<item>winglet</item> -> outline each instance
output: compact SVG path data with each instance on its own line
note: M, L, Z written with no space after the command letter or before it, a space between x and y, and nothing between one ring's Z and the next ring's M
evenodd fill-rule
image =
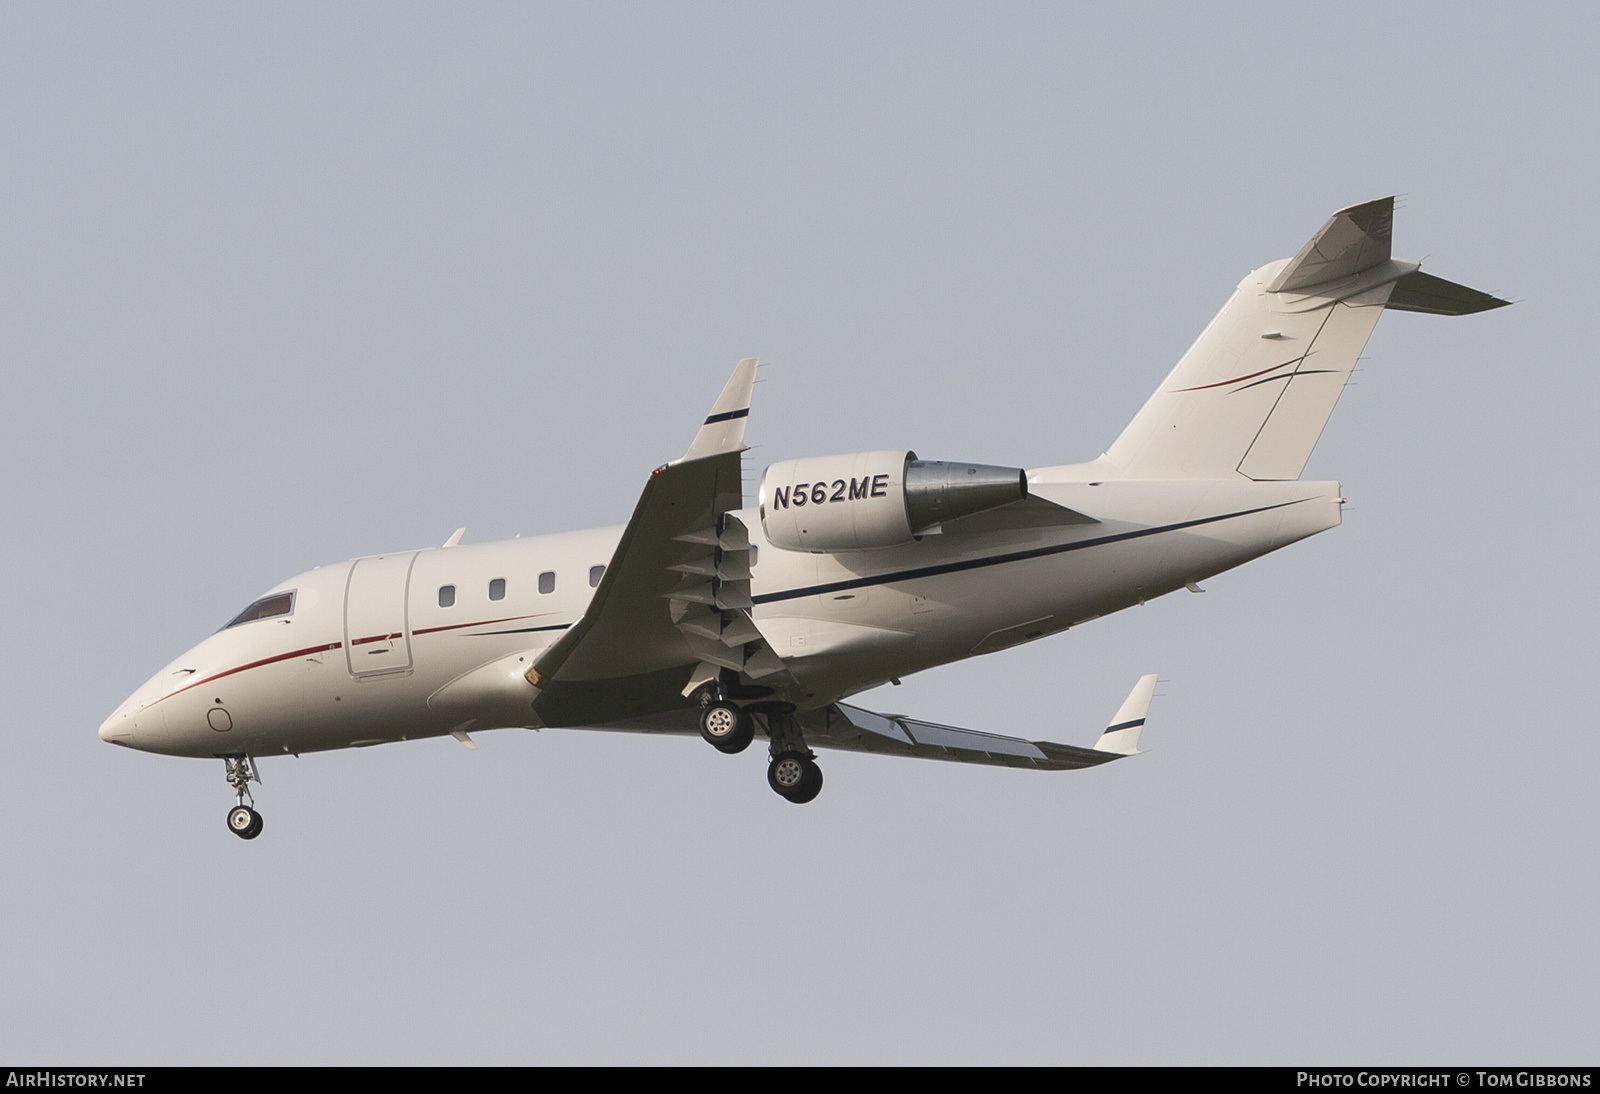
M758 358L747 358L739 362L688 450L676 463L682 463L730 452L744 451L743 439L751 402Z
M1150 705L1158 675L1150 674L1141 677L1115 715L1094 747L1096 751L1115 753L1121 755L1132 755L1138 753L1137 743Z

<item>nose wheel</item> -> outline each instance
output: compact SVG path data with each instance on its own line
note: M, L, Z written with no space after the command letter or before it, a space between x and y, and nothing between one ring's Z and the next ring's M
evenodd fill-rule
M261 815L250 806L239 805L228 811L227 822L229 829L241 838L248 840L253 839L261 833L263 823Z
M228 811L226 822L229 830L246 841L256 838L262 830L263 822L260 813L253 808L253 798L250 793L248 784L253 781L259 784L261 780L251 757L243 754L222 757L226 766L226 777L236 796L236 806ZM251 799L251 805L244 804L246 797Z

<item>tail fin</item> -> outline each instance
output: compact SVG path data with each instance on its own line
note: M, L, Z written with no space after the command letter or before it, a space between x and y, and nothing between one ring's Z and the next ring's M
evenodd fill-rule
M1296 256L1252 271L1105 455L1126 477L1144 479L1222 479L1238 475L1255 480L1294 480L1300 475L1384 307L1442 314L1465 314L1501 306L1510 302L1420 273L1420 263L1391 258L1393 198L1389 197L1337 211Z

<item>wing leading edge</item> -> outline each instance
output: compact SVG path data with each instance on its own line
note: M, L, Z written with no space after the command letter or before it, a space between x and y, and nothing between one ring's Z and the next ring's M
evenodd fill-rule
M725 515L742 506L742 452L758 359L741 360L683 457L657 468L647 480L633 514L584 616L544 653L527 676L539 692L532 705L546 726L586 724L681 706L685 680L706 663L699 636L679 623L703 606L706 613L749 609L748 565L738 577L742 528L731 528ZM736 652L719 640L713 643L728 650L726 661ZM744 637L743 629L734 628L727 638ZM737 652L742 662L749 652L741 645Z

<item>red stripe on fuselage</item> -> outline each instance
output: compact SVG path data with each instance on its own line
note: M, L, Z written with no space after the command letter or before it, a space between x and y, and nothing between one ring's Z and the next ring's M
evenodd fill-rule
M331 643L289 652L263 659L223 671L186 685L154 701L157 703L193 688L239 672L298 657L335 650L343 647L341 642Z
M351 642L352 647L375 642L387 641L401 637L401 633L396 633L372 636L356 639Z
M343 642L334 642L329 644L292 651L249 663L217 673L186 685L152 702L151 706L188 690L230 675L297 657L332 651L342 648ZM534 616L519 616L420 629L412 632L413 637L420 635L476 626L487 625L538 617ZM402 637L400 633L364 637L351 642L352 647L360 645Z

